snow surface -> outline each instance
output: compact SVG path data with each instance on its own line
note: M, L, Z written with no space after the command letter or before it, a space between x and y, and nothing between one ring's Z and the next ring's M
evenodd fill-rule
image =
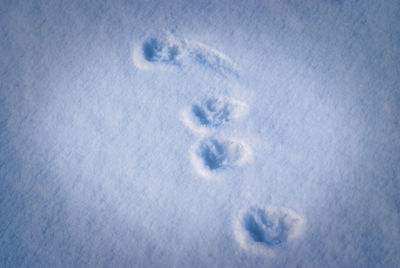
M400 3L396 1L308 1L202 1L17 1L0 0L0 13L0 267L400 267Z

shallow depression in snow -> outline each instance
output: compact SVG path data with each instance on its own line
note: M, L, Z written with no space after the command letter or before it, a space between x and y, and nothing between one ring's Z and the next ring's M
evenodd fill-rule
M233 76L238 78L239 74L235 64L229 57L225 55L221 52L215 49L198 42L191 42L188 51L191 59L195 62L225 77Z
M148 39L150 40L145 41L142 48L144 57L147 61L154 62L172 62L176 61L177 57L179 56L180 50L179 46L176 44L170 43L165 40L154 38Z
M212 127L216 127L222 124L227 123L235 119L240 118L243 114L245 109L245 105L237 101L235 101L218 97L213 97L205 100L200 104L196 104L192 105L192 112L196 120L200 125Z
M238 73L232 60L219 51L196 41L192 41L184 39L179 39L169 32L163 32L157 35L148 37L141 45L136 45L133 52L133 59L137 68L144 70L154 70L155 68L168 69L172 66L186 66L191 63L196 63L210 70L215 73L226 77L230 75L238 76Z
M208 176L227 169L237 167L244 163L248 160L249 156L249 150L243 142L231 139L223 138L212 137L208 137L200 141L195 147L192 153L192 158L193 164L197 169L198 173L202 175Z
M281 208L271 208L251 207L242 214L237 221L235 228L237 240L243 248L259 252L272 253L273 250L288 243L291 239L300 235L304 229L304 219L292 211Z

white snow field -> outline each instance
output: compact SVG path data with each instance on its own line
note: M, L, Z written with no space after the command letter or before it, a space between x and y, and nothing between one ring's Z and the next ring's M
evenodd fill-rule
M194 1L82 1L0 0L0 267L400 267L400 1L381 1L321 0L307 1L232 0Z

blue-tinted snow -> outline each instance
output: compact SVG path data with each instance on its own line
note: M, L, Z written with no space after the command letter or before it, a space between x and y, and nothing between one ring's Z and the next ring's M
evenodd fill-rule
M0 267L365 267L398 267L400 263L400 58L400 5L395 1L244 1L172 1L1 1L0 8L0 210ZM229 120L208 129L218 139L232 138L247 145L252 153L251 161L239 167L229 167L220 178L204 179L191 161L191 148L210 134L189 129L182 118L182 111L217 95L246 104L247 112L240 120ZM278 248L259 245L265 238L243 243L240 237L252 238L245 232L270 228L262 220L270 208L289 212L302 220L304 226L296 236L281 235L285 240ZM141 53L149 40L166 37L166 42L157 44L153 57ZM254 209L262 209L255 228L242 217ZM288 230L285 215L274 219Z

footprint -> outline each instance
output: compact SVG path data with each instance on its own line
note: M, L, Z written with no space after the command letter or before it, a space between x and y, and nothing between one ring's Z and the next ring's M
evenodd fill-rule
M244 248L255 252L273 254L275 250L287 244L292 239L302 234L304 227L304 220L292 211L281 208L266 208L252 207L240 216L240 217L235 224L235 231L236 237L240 245Z
M212 97L204 100L200 103L192 105L190 110L185 111L183 115L183 120L188 127L197 132L206 132L212 128L216 128L222 125L238 119L245 115L247 112L248 108L246 104L238 101L226 98L220 97Z
M142 52L145 59L150 62L168 62L172 63L176 62L179 55L180 51L179 45L168 40L164 40L155 38L152 38L146 41L145 41L142 47Z
M168 68L175 66L181 66L185 58L187 58L186 53L186 47L185 42L177 39L172 35L168 33L164 33L156 37L151 37L147 39L140 45L134 48L133 55L133 59L135 64L139 69L143 69Z
M194 104L192 107L192 111L197 120L199 124L205 126L216 127L224 123L240 118L240 116L244 114L246 106L245 104L238 101L231 100L218 97L213 97L203 101L201 105Z
M209 177L224 170L242 165L249 160L250 151L243 142L231 139L223 139L214 137L210 137L202 140L197 144L194 147L192 151L192 162L199 174L205 177Z
M168 68L174 66L182 66L188 64L192 61L212 70L217 73L226 77L230 74L237 75L237 72L232 61L222 53L201 43L177 38L170 33L162 33L157 36L153 36L146 39L142 44L135 47L133 51L133 59L136 66L140 69Z

